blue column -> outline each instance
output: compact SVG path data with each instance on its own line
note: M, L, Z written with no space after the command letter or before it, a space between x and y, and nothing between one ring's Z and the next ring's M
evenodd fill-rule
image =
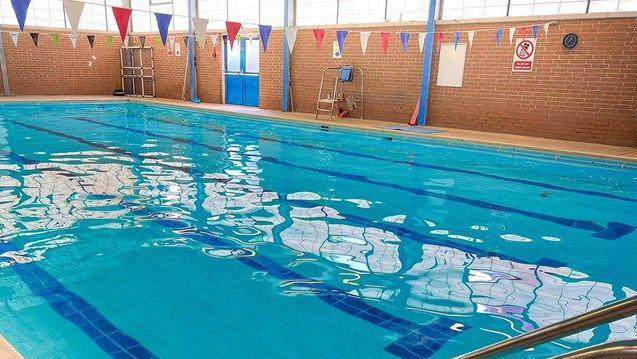
M419 111L417 121L417 125L425 125L426 120L429 92L431 71L434 43L434 38L436 14L436 0L429 0L429 9L428 18L426 26L426 31L428 34L425 41L425 47L423 53L423 58L421 82L419 106Z
M284 0L284 23L283 42L282 75L281 107L282 112L289 112L289 94L290 72L290 54L286 36L286 30L289 25L289 0Z
M188 26L188 47L189 69L189 86L190 100L194 102L198 102L197 91L196 67L195 62L195 40L193 28L191 19L196 16L196 0L188 0L188 15L189 19Z

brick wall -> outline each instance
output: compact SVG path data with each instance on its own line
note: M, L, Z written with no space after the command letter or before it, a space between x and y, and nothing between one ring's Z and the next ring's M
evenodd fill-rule
M511 73L513 46L509 45L508 27L526 25L530 22L495 24L440 25L437 30L446 32L488 28L494 31L476 33L472 49L467 52L463 88L436 87L439 46L435 50L432 68L431 98L429 102L428 125L529 135L544 137L621 145L637 146L637 18L614 19L562 20L550 27L548 36L542 34L539 38L533 73ZM365 118L406 123L411 116L418 98L422 60L414 32L422 31L422 27L406 27L372 28L367 30L392 32L388 54L381 53L379 33L371 34L366 55L362 56L358 33L351 33L347 38L343 58L337 60L330 57L336 30L327 30L322 49L316 49L311 30L300 30L292 57L292 75L295 111L313 112L320 82L321 71L324 67L351 64L362 68L365 72ZM261 106L270 109L280 109L281 31L274 31L269 50L261 59ZM565 50L560 42L567 32L576 32L580 38L580 44L573 50ZM397 31L412 31L409 52L403 53ZM499 25L506 28L501 48L495 45L495 30ZM452 42L452 34L445 34L444 42Z
M113 89L120 86L120 62L118 46L107 46L104 34L96 34L94 49L91 48L85 35L78 35L77 47L73 48L67 31L60 31L60 44L53 44L49 33L41 33L37 48L34 44L29 33L38 29L30 29L19 34L18 47L14 46L8 33L2 33L9 78L10 91L12 95L64 95L68 94L89 95L100 95L111 94ZM93 55L97 57L93 62L92 66L87 65ZM52 31L49 29L41 31Z

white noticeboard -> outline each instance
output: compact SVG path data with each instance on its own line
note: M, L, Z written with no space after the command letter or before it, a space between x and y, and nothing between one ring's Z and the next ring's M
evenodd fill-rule
M453 44L445 44L441 44L440 57L437 78L437 86L462 87L466 54L466 44L459 44L456 46Z
M537 47L537 40L533 38L528 38L520 39L520 38L516 40L516 44L515 48L512 68L512 72L531 72L533 68L534 59Z
M332 56L334 59L338 59L342 58L342 54L339 47L338 41L333 41L333 51Z

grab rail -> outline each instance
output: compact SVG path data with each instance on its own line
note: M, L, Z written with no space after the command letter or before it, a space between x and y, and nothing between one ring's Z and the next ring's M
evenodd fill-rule
M601 344L585 348L556 357L552 359L602 359L607 358L612 359L625 358L625 359L637 357L637 340L627 340L623 341L619 341Z
M482 348L460 356L456 359L467 359L482 358L505 354L515 350L526 349L542 343L583 331L590 328L637 314L637 296L628 298L611 303L594 310L579 315L517 336Z

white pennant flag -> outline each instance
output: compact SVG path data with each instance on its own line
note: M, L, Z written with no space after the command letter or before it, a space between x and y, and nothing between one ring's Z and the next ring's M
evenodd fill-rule
M509 29L509 34L510 40L510 44L512 44L514 36L516 31L516 27L512 27L510 28Z
M468 37L469 45L470 49L472 48L473 38L474 40L475 31L470 31L467 33Z
M369 31L361 31L360 34L360 42L363 56L364 55L365 55L369 38L370 38L371 32Z
M78 27L85 3L83 2L68 0L63 0L63 5L73 32L75 34L77 34Z
M9 34L14 45L15 46L17 47L19 33L17 32L10 32Z
M419 45L419 49L421 53L422 53L424 46L427 34L422 32L420 33L419 34L419 39L418 37Z
M69 35L73 48L76 48L77 42L77 34L73 33L70 33Z
M205 45L205 39L206 41L205 35L207 27L209 21L208 19L196 18L192 18L193 28L194 31L200 46L203 49Z
M292 53L296 41L298 29L298 27L293 26L295 27L289 27L285 28L287 41L290 53Z
M548 36L549 28L549 27L551 23L545 23L544 26L545 35Z

